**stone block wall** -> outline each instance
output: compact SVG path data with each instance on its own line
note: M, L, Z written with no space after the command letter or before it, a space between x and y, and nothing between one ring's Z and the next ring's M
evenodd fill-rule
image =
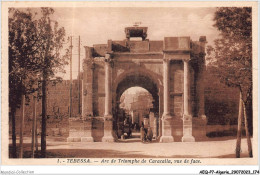
M60 83L58 83L54 85L49 84L47 90L47 106L48 112L47 110L47 115L64 114L68 114L69 112L69 107L70 87L70 82L69 80L65 80ZM75 116L79 115L81 111L81 97L80 98L79 95L79 91L80 89L80 96L81 96L81 87L82 85L80 80L80 88L79 90L78 80L73 80L72 87L72 115ZM80 103L80 111L79 108L79 101Z
M170 64L170 70L169 76L170 82L170 111L171 115L176 117L181 118L182 117L183 109L183 65L182 61L175 61Z
M69 130L68 126L69 122L68 123L69 113L69 96L70 80L65 80L61 82L54 85L50 83L47 87L47 135L52 136L68 135L68 130ZM25 135L29 135L31 133L33 114L33 97L31 94L26 101L25 105L24 132ZM78 80L73 80L72 89L72 116L74 117L79 116L79 105L78 84ZM39 129L39 133L41 130L41 119L42 107L41 98L36 102L37 124ZM18 108L16 112L16 128L17 126L16 132L19 133L19 127L20 129L19 121L20 123L21 110ZM10 125L10 133L11 131L11 120L9 117ZM80 97L80 108L82 103ZM80 86L81 88L81 81Z

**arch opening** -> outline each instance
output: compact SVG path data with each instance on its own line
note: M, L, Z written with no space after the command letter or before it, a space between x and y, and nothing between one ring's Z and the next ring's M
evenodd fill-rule
M144 120L149 119L149 126L152 130L153 134L153 138L157 138L159 131L159 100L158 89L156 83L154 83L152 79L146 76L138 74L140 75L129 75L125 77L122 81L118 83L116 90L116 97L113 102L113 112L114 120L113 127L116 132L117 130L117 136L122 139L127 138L140 140L140 128ZM127 121L131 126L131 134L127 135L124 130L124 125Z

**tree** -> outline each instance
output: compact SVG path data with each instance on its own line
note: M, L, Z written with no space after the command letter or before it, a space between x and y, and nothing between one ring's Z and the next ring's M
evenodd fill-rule
M252 157L252 149L250 137L248 130L248 121L252 121L252 17L251 8L247 7L240 8L234 7L228 8L224 7L220 8L217 8L214 18L215 23L214 25L220 32L219 38L215 40L215 47L209 46L207 47L208 59L209 63L207 67L217 74L221 81L222 82L229 86L238 88L240 92L239 113L238 119L241 119L244 111L245 129L246 129L249 153L249 156ZM238 131L236 152L237 157L240 157L240 149L241 131ZM242 128L239 125L242 121L238 121L238 128Z
M36 80L35 76L33 76L39 69L35 56L37 48L36 45L36 29L32 20L33 19L33 15L29 10L25 11L21 11L16 9L11 8L9 11L9 21L8 25L9 33L9 58L8 56L9 62L9 102L10 114L12 122L12 157L17 157L16 148L16 127L15 117L17 108L20 108L21 100L22 95L27 95L37 90L33 86ZM28 101L28 95L27 98Z
M41 157L46 157L46 124L47 108L47 104L46 100L47 98L46 89L47 85L50 81L55 82L61 80L61 77L56 77L56 73L60 72L64 72L64 65L68 64L67 60L68 58L68 52L63 56L61 56L61 50L63 46L65 39L65 30L63 27L59 28L57 21L51 20L51 16L54 14L54 9L50 8L41 8L41 17L39 20L35 21L35 25L37 29L37 35L39 38L39 42L37 44L39 51L37 56L41 70L42 81L41 85L42 93L42 122L41 145Z
M22 94L27 95L27 101L29 94L42 89L42 91L39 95L42 99L42 124L41 147L41 153L42 157L45 157L46 149L46 113L47 109L46 102L46 87L50 80L55 83L61 80L61 78L55 75L59 72L64 72L64 65L68 64L67 60L68 58L68 50L63 57L60 50L63 48L65 33L65 29L58 26L58 22L51 20L51 16L55 11L51 8L33 9L36 13L32 13L30 9L13 9L15 8L9 10L9 101L10 113L12 120L12 122L13 157L16 157L15 113L17 107L20 107ZM35 86L38 82L40 77L36 75L41 76L41 82L40 86ZM36 12L40 10L40 15Z

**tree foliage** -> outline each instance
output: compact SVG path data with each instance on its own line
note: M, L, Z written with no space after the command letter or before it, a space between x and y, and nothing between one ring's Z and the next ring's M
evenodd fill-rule
M61 80L61 77L55 76L59 72L65 72L64 65L68 64L68 52L63 54L62 50L65 39L65 29L59 26L57 21L51 19L55 9L49 8L23 9L11 8L9 10L8 24L9 30L9 102L9 106L11 110L13 133L13 142L16 141L15 136L15 112L17 107L20 107L22 95L26 95L29 101L28 95L36 91L40 93L40 89L46 89L46 84L48 84L49 80L54 80L54 82ZM46 90L40 97L46 102ZM41 82L39 87L37 86L38 82ZM47 121L42 121L43 123ZM15 146L15 143L12 144Z
M236 157L240 157L241 145L241 137L242 117L243 114L244 118L247 141L249 157L253 156L252 150L252 146L249 131L252 135L252 9L249 7L244 7L240 8L236 7L221 7L216 10L214 19L215 23L215 27L220 31L220 38L215 40L215 47L209 46L207 49L209 65L208 67L218 76L222 82L229 86L236 87L240 90L239 105L238 126L237 133Z
M215 25L214 25L220 32L220 37L214 41L216 45L207 47L207 51L209 64L208 67L219 76L220 80L229 86L238 87L242 93L244 102L247 103L251 100L252 92L252 19L251 8L247 7L240 8L236 7L222 7L217 9L214 17Z
M8 24L9 30L9 106L15 108L20 107L21 95L24 94L28 94L34 91L33 85L35 80L34 72L36 71L38 66L37 61L35 58L37 48L36 47L36 43L35 41L37 36L36 33L36 29L33 20L33 14L29 10L25 11L20 11L16 9L10 9L9 12L9 26Z
M68 58L68 52L62 55L61 50L65 40L65 28L59 28L57 21L52 21L51 25L48 24L48 19L54 12L54 10L50 8L41 8L41 13L33 12L29 9L19 9L11 8L9 11L8 25L9 31L9 65L9 106L18 107L20 108L21 94L27 95L39 90L39 88L35 85L41 76L43 71L46 71L48 80L61 80L61 77L56 76L58 72L65 72L64 65L68 64L67 60ZM49 38L49 51L46 50L48 38ZM48 57L45 61L45 54Z
M67 60L68 58L66 54L66 56L62 56L61 54L61 50L65 41L65 31L64 27L59 28L58 22L51 19L52 16L54 12L55 11L51 8L41 8L41 18L35 21L35 25L37 29L37 34L38 38L37 47L39 51L37 54L37 57L41 72L43 73L45 70L47 80L53 80L53 78L57 78L56 74L59 72L64 72L64 65L68 64Z

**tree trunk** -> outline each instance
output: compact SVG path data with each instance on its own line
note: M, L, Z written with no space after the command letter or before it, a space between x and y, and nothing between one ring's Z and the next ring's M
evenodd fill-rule
M247 141L248 149L249 157L253 157L252 150L252 146L250 136L248 129L247 115L246 112L245 104L243 101L243 106L244 116L245 126Z
M46 86L48 74L46 69L48 69L50 65L47 64L49 58L48 57L50 46L50 35L49 36L48 34L46 50L45 52L44 59L44 65L42 73L43 80L42 81L42 125L41 142L41 156L42 158L46 157L46 121L47 103ZM50 23L50 18L48 18L48 29L47 29L49 34L50 34L51 28Z
M37 97L33 96L33 112L32 127L32 143L31 147L32 153L32 158L34 158L34 152L35 148L34 150L35 142L35 130L36 126L35 128L36 122L36 98Z
M37 115L36 117L35 130L35 150L38 154L38 135L37 122Z
M239 109L238 120L237 135L236 150L236 158L240 158L241 146L241 131L242 123L243 107L242 94L240 91L239 105Z
M12 106L11 108L11 112L12 128L12 158L17 158L16 143L16 125L15 116L16 108Z
M249 102L245 103L246 113L247 111L246 115L247 114L248 130L250 135L253 136L253 122L252 111L253 113L252 106L252 100L251 98L247 100Z
M46 112L47 108L46 101L46 74L44 70L43 74L42 89L42 124L41 141L41 156L42 158L46 157Z
M24 127L23 129L24 125L24 115L25 105L24 107L25 103L25 95L22 95L21 104L21 109L20 124L20 152L19 157L22 158L23 158L23 137Z

